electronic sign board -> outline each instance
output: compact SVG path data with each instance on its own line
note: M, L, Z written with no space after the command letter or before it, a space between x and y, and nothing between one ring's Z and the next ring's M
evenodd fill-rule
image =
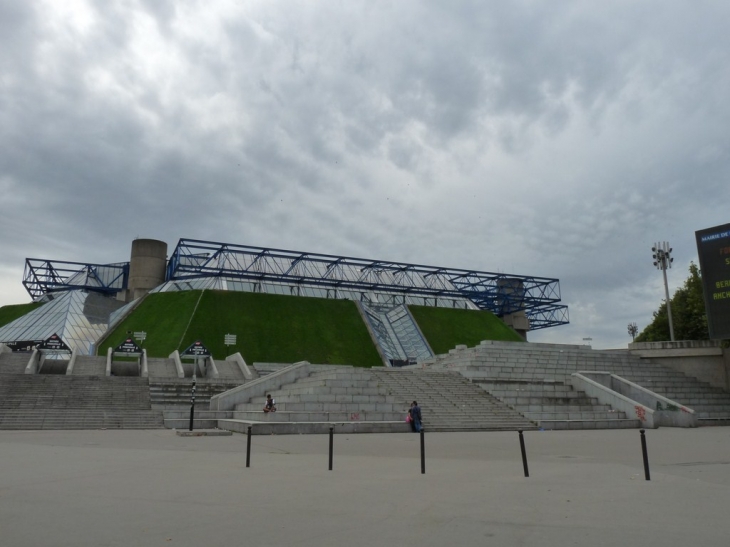
M730 223L719 226L697 231L696 239L703 284L703 288L710 339L730 339Z

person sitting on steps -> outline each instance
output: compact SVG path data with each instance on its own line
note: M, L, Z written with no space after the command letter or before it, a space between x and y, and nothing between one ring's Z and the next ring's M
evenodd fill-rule
M275 401L270 394L267 394L266 399L265 405L263 409L264 413L275 412L276 412L276 405Z

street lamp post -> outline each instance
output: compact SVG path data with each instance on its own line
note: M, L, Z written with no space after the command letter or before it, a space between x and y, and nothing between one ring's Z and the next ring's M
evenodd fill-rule
M670 339L673 343L674 337L673 324L669 294L666 270L671 267L673 260L671 256L672 249L666 241L662 242L657 242L652 248L654 263L655 267L662 271L663 275L666 301L670 335Z

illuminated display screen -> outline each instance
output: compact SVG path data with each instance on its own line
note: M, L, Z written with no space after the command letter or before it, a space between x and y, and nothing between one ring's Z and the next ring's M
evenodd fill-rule
M710 339L730 339L730 224L724 225L697 231L696 237L706 308Z

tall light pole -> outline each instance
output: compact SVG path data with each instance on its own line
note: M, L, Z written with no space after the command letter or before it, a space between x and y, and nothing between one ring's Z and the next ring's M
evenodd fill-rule
M667 311L669 324L670 336L671 341L674 342L674 335L671 309L668 286L666 270L671 267L673 260L671 256L672 249L666 241L662 242L657 242L652 248L654 264L663 274Z

